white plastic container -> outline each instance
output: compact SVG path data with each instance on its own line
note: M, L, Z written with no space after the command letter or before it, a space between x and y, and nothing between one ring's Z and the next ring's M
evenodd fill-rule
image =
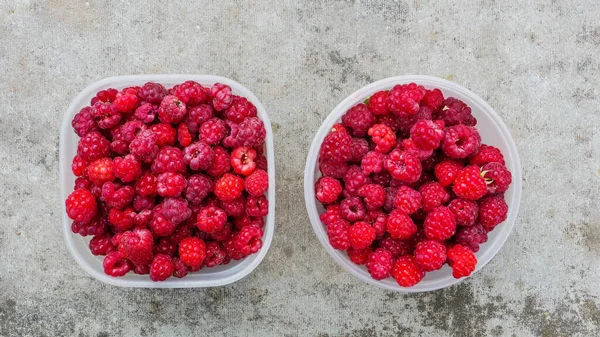
M258 99L251 91L240 84L230 79L218 76L206 75L133 75L106 78L92 84L86 88L73 100L65 113L61 129L59 162L61 193L61 206L63 213L63 228L68 248L76 261L86 272L103 282L114 285L127 287L170 288L210 287L226 285L245 277L259 265L265 256L270 246L274 232L275 200L275 175L273 137L270 120L264 108ZM248 98L256 107L266 129L266 155L268 163L269 185L267 196L269 203L269 212L265 220L263 246L259 252L239 261L233 261L227 265L210 268L204 268L181 279L172 277L162 282L152 282L147 275L136 275L131 272L122 277L115 278L104 274L102 264L103 258L92 255L88 247L90 238L84 238L71 232L70 228L72 222L66 214L64 202L73 189L75 177L71 170L71 162L76 153L79 138L74 132L71 126L71 122L75 114L82 108L86 106L99 90L111 87L119 89L130 86L141 85L151 80L169 87L187 80L193 80L203 85L208 86L218 82L229 85L233 93Z
M414 82L429 88L439 88L443 93L445 97L455 97L465 102L472 109L472 113L478 120L477 126L482 138L482 142L499 148L504 155L507 167L512 173L512 184L504 196L509 208L507 220L495 228L489 235L488 242L484 243L476 254L478 261L476 271L484 267L502 247L511 231L516 220L522 193L522 173L517 149L508 129L496 112L483 100L471 91L455 83L444 79L427 76L412 75L393 77L378 81L362 88L352 94L343 101L330 113L317 132L313 140L308 156L305 170L304 191L307 210L315 233L322 244L334 260L345 269L363 281L387 289L402 292L419 292L430 291L450 286L459 282L465 278L455 279L451 274L451 269L447 264L441 269L427 274L421 282L411 288L405 288L398 285L392 277L379 281L371 277L364 266L359 266L350 261L345 252L333 249L329 243L325 226L320 222L319 215L325 210L315 198L314 185L320 174L317 163L320 145L335 123L339 121L344 113L354 105L365 100L377 91L391 89L394 85Z

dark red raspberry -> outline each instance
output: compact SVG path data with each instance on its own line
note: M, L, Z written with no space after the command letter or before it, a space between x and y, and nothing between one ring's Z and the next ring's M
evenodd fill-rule
M138 97L134 94L132 94L121 92L117 94L117 95L113 104L116 109L120 112L126 114L133 112L137 106L138 102Z
M230 240L233 236L232 224L228 221L223 227L221 230L215 231L211 233L210 232L210 237L212 240L219 241L225 241Z
M141 161L147 163L151 163L154 158L159 151L159 147L157 143L158 136L152 131L150 130L144 130L139 132L129 145L129 149L131 154L132 154Z
M151 168L153 173L157 174L165 172L169 172L184 173L186 170L186 166L184 162L184 156L183 152L179 149L171 146L166 146L161 148L154 159Z
M79 141L77 149L77 153L83 160L87 162L91 162L101 158L108 157L110 153L110 142L106 138L96 131L92 131L83 136Z
M159 210L155 210L151 221L149 225L150 228L156 237L165 237L171 235L175 230L177 226L165 218Z
M135 192L140 195L145 196L150 196L156 194L156 177L149 172L146 172L136 181L135 186Z
M428 172L433 173L434 171L435 166L443 160L443 159L440 158L440 152L436 151L434 151L431 156L421 161L422 166L424 171Z
M478 252L481 244L487 242L488 238L487 231L483 226L479 224L474 225L469 227L462 227L458 229L454 237L454 241L459 244L469 248L474 252Z
M206 143L202 141L198 141L185 148L183 154L183 162L189 165L190 169L195 171L200 170L207 170L213 165L214 161L214 153L211 147Z
M148 229L135 229L132 231L125 231L120 237L118 248L120 253L135 265L140 266L151 264L153 257L153 250L154 242L152 234Z
M135 210L139 212L143 210L149 209L153 209L156 203L155 198L155 196L144 196L137 194L139 195L135 195L133 202L133 206Z
M508 207L502 195L498 195L494 196L488 196L484 198L479 201L479 210L478 221L485 229L489 231L493 230L496 226L506 220L508 213Z
M122 117L119 113L116 108L112 103L96 102L92 107L91 113L100 129L110 129L118 125Z
M176 124L182 121L186 114L187 113L186 104L177 97L173 95L169 95L164 97L158 109L158 113L159 119L162 123L169 124Z
M446 253L446 247L441 243L436 241L429 240L423 241L417 244L414 251L414 256L416 261L419 265L423 271L428 272L440 269L445 263L447 258Z
M366 266L367 270L373 279L377 280L381 280L390 277L394 263L394 257L390 252L385 249L380 248L368 255Z
M217 242L208 242L206 245L206 251L205 266L211 268L221 264L224 260L226 256L226 253L222 246Z
M155 255L150 268L150 272L149 276L151 280L156 282L159 281L163 281L167 279L172 275L175 270L175 265L172 258L170 256L162 254Z
M471 108L467 106L464 102L452 97L445 99L441 107L436 114L436 119L441 119L445 121L446 126L453 126L459 124L463 124L468 126L472 126L476 125L477 121L471 114Z
M352 137L343 129L337 128L336 130L332 130L324 139L319 152L320 160L327 161L333 161L342 163L352 160L353 153L352 148Z
M246 206L247 202L246 198L243 195L238 198L231 201L224 201L220 200L219 203L220 206L225 212L228 216L237 217L245 215Z
M374 173L379 173L383 171L384 165L385 155L379 152L375 151L370 151L362 158L361 163L361 168L363 173L367 175Z
M396 260L394 264L391 272L392 276L400 286L405 287L411 287L420 282L425 274L412 255L405 255L400 257Z
M233 101L233 97L231 89L228 85L223 84L219 83L215 83L210 90L210 94L212 98L213 107L218 111L223 111L229 108Z
M441 107L444 101L444 97L442 92L438 89L434 89L430 90L426 90L426 91L425 95L421 101L421 104L424 105L430 109L435 112Z
M206 104L201 104L188 108L188 113L184 121L187 125L190 132L195 134L199 132L201 125L210 119L214 117L214 110L210 105Z
M255 161L256 163L256 168L258 168L267 171L268 169L268 162L266 156L263 154L259 155L258 155Z
M125 231L131 228L134 224L134 219L136 215L133 209L129 207L122 211L116 208L111 208L108 215L108 220L113 226L116 230L121 231Z
M91 113L92 107L84 107L75 115L72 121L72 126L75 132L78 136L82 137L90 132L98 130L98 127Z
M459 172L463 169L463 164L460 162L452 160L445 160L436 165L434 169L434 174L440 184L444 187L449 187L454 181Z
M208 177L204 175L200 174L196 174L189 177L187 186L184 191L184 195L187 201L194 205L199 205L204 199L213 189L214 185L212 180Z
M99 101L104 102L113 102L116 97L118 90L113 88L107 88L109 89L101 90L97 92L96 96L92 98L91 102L91 106L92 105Z
M364 198L364 201L368 209L375 210L373 209L378 209L384 206L386 195L384 188L380 185L376 184L366 184L361 187L358 191L358 195Z
M268 175L264 170L256 170L244 180L245 190L252 196L259 196L264 194L268 189L269 184Z
M399 85L394 86L388 94L387 101L387 108L393 113L398 116L404 117L417 114L419 110L419 104L426 92L425 88L414 83Z
M376 151L384 154L390 152L396 145L396 135L392 129L388 126L384 124L374 124L368 131L368 135L372 137L372 141L377 145L374 149Z
M480 146L481 142L481 138L478 131L475 128L463 125L456 125L447 128L441 148L446 155L452 158L462 159L467 157L472 154L476 153Z
M406 153L411 155L420 160L424 160L428 158L433 155L433 150L425 150L418 147L411 139L407 138L402 141L400 145L399 143L397 147L398 150L402 149Z
M345 190L343 191L345 196L354 196L358 195L358 190L364 185L370 183L369 177L363 173L361 169L357 166L351 166L347 171L344 177L344 184Z
M411 218L407 215L400 211L396 209L390 213L387 219L387 230L392 238L404 240L410 239L417 231L417 227Z
M477 260L475 256L472 251L468 248L458 244L450 248L447 252L448 259L448 263L451 267L453 271L453 277L458 278L469 276L476 268Z
M149 103L145 103L138 107L135 111L133 116L138 120L144 123L144 124L148 124L152 123L155 119L158 112L158 107Z
M489 194L503 193L508 189L510 184L512 181L512 177L511 173L504 165L497 162L485 164L481 169L482 173L487 185L487 189Z
M265 216L268 214L268 201L264 195L262 195L257 197L253 196L248 196L247 200L246 209L246 214L250 216L256 217Z
M480 168L476 166L467 166L458 173L453 183L453 191L458 197L470 200L477 200L483 197L487 192L487 185L485 180L481 174Z
M405 118L402 118L392 114L387 114L389 115L384 115L378 116L376 125L377 124L381 124L387 126L395 133L399 131L404 123L405 123ZM409 127L408 130L410 129Z
M259 228L251 225L243 227L238 234L233 237L234 248L241 253L246 256L258 252L262 246L262 241L263 231Z
M334 249L341 250L346 250L351 247L350 236L350 231L349 233L350 226L348 222L344 220L340 220L327 226L327 232L330 244Z
M161 147L167 145L174 146L177 139L177 130L169 124L159 123L158 124L152 125L149 129L156 134L157 139L156 140L156 144Z
M351 226L349 230L349 235L352 248L357 249L364 249L371 246L371 245L376 238L376 234L374 229L367 222L363 221L358 221Z
M378 173L374 173L370 175L372 179L372 183L376 183L381 185L385 187L389 186L390 182L393 180L391 176L388 172L384 170L384 171Z
M231 165L235 173L246 176L250 175L255 170L256 166L256 162L254 161L257 157L257 153L255 149L247 147L237 147L232 151L231 156Z
M345 175L348 170L348 164L344 162L340 162L328 160L324 160L321 158L319 158L319 169L324 176L329 176L338 179L342 179Z
M111 128L112 140L110 145L110 149L114 152L118 154L124 155L129 152L129 146L131 142L140 131L145 130L145 126L143 122L139 120L132 120L112 129Z
M89 189L91 187L91 183L88 178L84 177L79 177L75 179L74 186L74 190L81 188Z
M206 102L208 98L208 89L204 87L198 83L194 81L187 81L178 85L173 88L173 94L181 101L186 104L194 105Z
M456 221L458 226L470 226L474 225L476 220L477 220L479 208L476 202L470 200L459 198L455 198L447 206L455 216Z
M421 194L417 191L407 186L400 186L397 191L394 202L396 209L401 212L408 215L415 213L422 205L422 198Z
M386 158L384 162L384 167L391 175L395 179L406 182L414 182L418 180L422 172L422 168L419 160L412 155L400 150L393 150Z
M504 165L505 161L503 156L501 152L498 148L484 144L482 144L477 152L471 157L470 162L471 165L483 166L488 163L497 162Z
M403 255L410 254L412 253L414 249L413 240L402 240L393 238L388 236L383 239L379 241L379 246L384 249L390 252L395 259Z
M373 114L378 115L386 115L390 113L387 105L387 101L388 91L378 91L369 98L368 105Z
M142 174L142 170L141 163L132 155L128 155L124 157L116 157L113 161L113 168L114 176L124 182L131 182L136 180Z
M89 164L86 169L88 177L91 182L97 186L102 186L106 182L112 181L115 179L114 174L114 168L113 161L109 158L103 158L95 161Z
M365 206L360 197L350 197L343 200L340 205L340 212L343 218L344 218L351 222L354 222L365 219L366 214L366 210Z
M384 205L384 209L388 212L392 212L395 208L395 201L397 193L398 188L394 187L387 187L386 189L385 187L386 195L386 199Z
M122 209L131 203L135 195L134 188L130 186L121 186L117 185L112 182L107 182L102 185L102 197L106 202L108 206L118 209Z
M367 105L362 103L359 103L348 110L342 117L342 122L344 126L352 130L352 134L356 137L362 137L366 135L368 130L375 124L375 117Z
M177 131L177 139L179 143L182 147L186 147L190 145L192 142L193 137L190 132L187 125L183 123L178 126Z
M405 137L409 137L411 128L415 125L417 121L422 120L432 120L432 113L430 109L425 106L421 106L417 114L403 117L399 117L397 124L399 134Z
M184 239L190 236L191 234L191 230L189 227L183 226L179 226L169 238L169 240L173 242L174 244L178 244ZM196 217L194 217L193 221L196 222Z
M252 218L249 216L245 214L244 214L240 216L236 216L234 219L235 228L238 229L240 229L246 226L252 225Z
M229 120L233 122L238 124L242 122L245 118L250 117L257 117L257 108L250 101L243 97L238 96L234 96L231 105L225 112L225 117Z
M361 162L362 158L369 152L369 144L367 140L363 138L353 138L352 141L352 162L357 162L355 163Z
M89 243L89 247L92 254L96 256L102 255L106 255L115 250L115 246L111 243L110 236L103 234L97 235L93 237Z
M117 277L123 276L132 269L133 265L130 261L123 257L120 253L116 251L112 251L106 255L103 261L103 269L105 273L110 276Z
M338 221L344 219L341 215L340 209L340 205L338 204L331 204L333 205L328 205L325 212L320 215L320 220L327 226Z
M230 163L230 157L227 151L223 148L219 146L213 147L214 156L214 160L213 164L206 172L210 175L214 177L218 177L230 171L231 166Z
M187 202L182 198L165 198L160 205L160 210L164 217L168 220L177 225L183 222L188 219L191 215L192 211L188 207Z
M147 82L139 89L138 96L142 102L154 104L160 104L163 99L167 94L167 91L164 86L158 83L151 82Z
M237 125L230 123L231 129L231 135L232 141L230 141L231 147L241 146L254 147L260 146L264 143L266 136L266 130L262 121L257 117L249 117ZM226 138L223 143L226 146L225 142Z
M209 206L201 210L197 217L197 225L198 229L207 233L211 233L223 229L224 226L227 220L227 214L221 209L217 207Z
M368 259L368 256L373 252L371 248L367 247L368 248L358 250L351 248L350 247L347 251L348 258L354 263L358 265L362 265L366 263Z
M72 171L75 176L80 177L86 175L87 175L86 167L87 163L79 155L75 155L73 159L72 165L71 167Z
M73 221L71 228L72 232L80 235L85 237L89 235L93 236L106 234L107 230L107 221L106 217L102 214L96 214L91 220L83 222Z
M430 212L435 208L448 202L450 198L450 194L446 191L442 185L437 182L431 182L423 185L418 189L422 197L423 209L426 212Z
M425 234L428 239L440 241L447 240L453 236L456 230L456 221L452 212L446 206L439 206L430 212L425 219L424 226Z
M199 132L199 139L203 141L208 144L212 145L219 144L223 138L227 135L227 127L226 123L222 120L218 118L214 117L205 122L201 124Z
M157 176L156 190L159 195L165 197L176 197L180 195L183 191L187 185L186 180L183 175L177 173L169 172L164 172Z
M191 270L188 266L183 263L179 258L174 258L173 261L174 265L174 269L173 276L178 278L182 278L186 276Z
M206 257L206 246L205 242L200 239L196 237L189 237L184 239L180 242L178 250L181 261L188 266L196 268L200 267L203 263Z
M440 142L444 139L444 126L443 121L419 120L415 124L410 131L410 137L415 143L419 148L426 150L432 150L436 149L440 146Z

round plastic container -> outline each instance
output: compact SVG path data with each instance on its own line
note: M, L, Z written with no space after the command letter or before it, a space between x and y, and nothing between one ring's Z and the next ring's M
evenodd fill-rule
M508 219L491 232L488 240L476 254L478 261L476 271L484 267L495 255L501 248L509 235L516 220L522 193L522 176L520 162L516 146L508 129L496 112L481 98L469 90L457 84L447 80L429 76L412 75L387 78L368 85L353 93L343 101L330 113L317 132L313 140L307 159L305 171L304 190L306 206L313 229L320 242L335 261L346 270L363 281L387 289L402 292L419 292L430 291L450 286L465 279L455 279L451 274L451 269L447 264L441 269L427 274L421 282L411 288L405 288L398 285L393 278L377 281L371 277L364 266L359 266L350 261L345 252L333 249L329 243L325 226L320 222L319 215L325 210L315 198L314 185L320 174L317 163L320 146L323 140L335 123L339 122L343 114L354 105L365 100L377 91L391 89L394 85L414 82L428 88L439 88L443 93L445 97L454 97L463 101L471 107L473 115L478 119L477 127L482 137L482 142L499 148L505 156L506 166L512 173L512 183L505 196L509 209Z
M270 247L274 231L275 199L275 175L273 137L270 120L264 108L258 99L251 91L240 84L230 79L218 76L206 75L133 75L106 78L92 84L86 88L73 100L65 113L61 129L59 163L61 195L61 207L63 214L63 228L68 248L76 261L84 270L97 279L108 284L125 287L170 288L210 287L226 285L241 279L253 271L262 261ZM149 81L157 82L167 86L171 86L188 80L193 80L208 87L217 82L229 85L233 93L248 98L257 108L259 117L263 120L266 130L266 143L265 147L268 164L269 184L267 195L269 202L269 212L265 220L263 246L259 252L239 261L233 261L229 264L212 268L204 268L181 279L172 277L162 282L152 282L147 275L136 275L131 272L122 277L115 278L104 274L102 264L103 258L92 255L88 247L90 237L84 238L71 232L70 228L72 222L66 214L64 201L73 189L75 177L71 170L71 162L76 153L79 138L74 132L71 126L72 117L82 108L88 105L91 99L97 91L111 87L118 89L135 85L141 85Z

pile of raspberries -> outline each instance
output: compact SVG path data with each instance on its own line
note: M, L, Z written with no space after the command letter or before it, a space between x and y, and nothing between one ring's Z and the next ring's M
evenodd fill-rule
M512 178L499 149L483 144L470 108L463 102L455 98L445 98L439 89L430 90L416 84L395 85L391 90L376 92L366 101L350 108L325 138L319 151L319 167L322 175L315 184L316 197L326 209L319 217L325 226L331 246L335 249L346 251L350 260L359 265L365 265L372 278L378 281L392 276L401 287L411 287L422 280L426 272L437 270L447 263L451 267L454 278L466 277L475 270L477 260L474 254L487 239L487 234L507 218L508 208L503 195L510 185Z
M71 169L76 177L74 190L66 199L66 212L73 221L71 229L82 236L92 236L89 246L92 254L104 256L103 267L106 274L116 277L129 273L148 274L152 281L163 281L172 276L180 278L198 270L226 264L258 252L262 246L264 219L268 212L268 201L264 194L268 188L267 160L264 153L266 130L254 104L243 97L233 95L230 86L218 83L209 88L193 81L187 81L168 89L159 83L150 82L118 91L112 88L99 91L88 106L75 115L71 125L80 138Z

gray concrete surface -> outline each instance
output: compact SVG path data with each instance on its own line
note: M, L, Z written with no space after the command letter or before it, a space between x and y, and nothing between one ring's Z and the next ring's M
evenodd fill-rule
M131 4L125 1L4 1L0 2L0 278L0 335L5 336L390 336L600 336L600 190L600 93L598 88L600 72L600 2L592 0L503 1L499 0L381 1L171 1L158 4ZM229 286L212 289L161 290L123 289L100 284L78 267L66 249L62 235L58 185L58 136L62 115L74 95L92 81L108 76L147 73L196 73L217 74L236 79L255 92L269 112L275 129L278 201L275 240L264 262L248 278ZM524 173L524 193L518 223L499 255L474 277L453 288L425 294L401 295L363 284L335 264L314 237L303 203L302 182L305 156L313 134L330 110L350 93L369 82L394 75L413 73L448 77L474 90L493 106L511 129L520 151Z

